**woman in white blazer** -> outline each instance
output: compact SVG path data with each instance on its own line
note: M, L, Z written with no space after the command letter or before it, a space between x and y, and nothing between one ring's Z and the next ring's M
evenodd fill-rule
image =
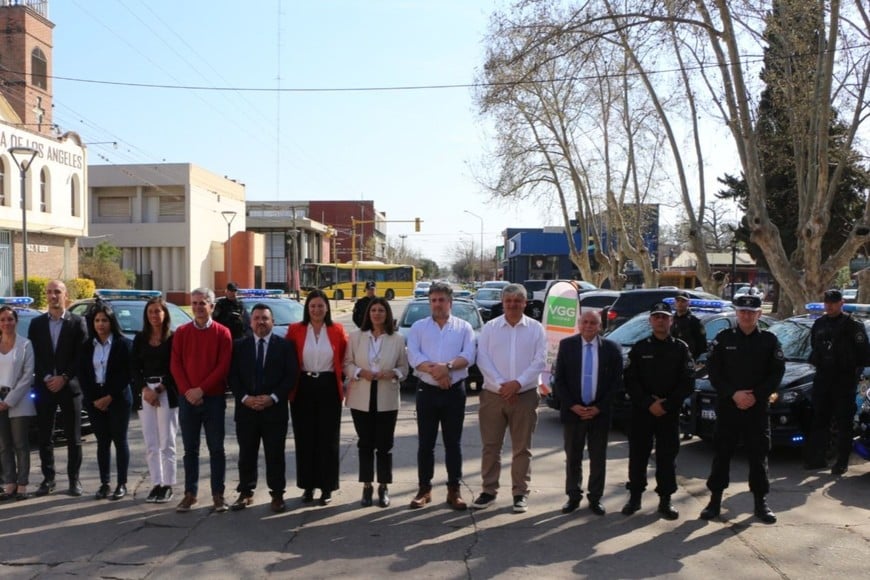
M404 338L394 330L394 321L389 303L385 298L376 297L370 301L360 330L351 333L344 361L344 373L349 379L346 400L351 412L358 439L359 461L359 481L364 484L361 506L366 507L373 505L373 482L375 475L375 457L377 461L378 501L379 507L387 507L390 503L387 484L392 483L392 449L400 399L400 382L409 372Z
M31 418L36 415L35 405L31 396L34 368L34 358L32 346L29 340L16 334L18 315L14 309L3 305L0 309L0 463L2 470L4 488L0 492L0 499L25 499L30 469L30 453L28 435Z

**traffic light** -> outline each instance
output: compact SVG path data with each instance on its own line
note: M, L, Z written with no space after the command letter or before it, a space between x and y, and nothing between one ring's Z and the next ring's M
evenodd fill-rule
M421 225L420 227L421 221L422 220L418 217L416 218L415 219L415 232L420 232L421 230Z

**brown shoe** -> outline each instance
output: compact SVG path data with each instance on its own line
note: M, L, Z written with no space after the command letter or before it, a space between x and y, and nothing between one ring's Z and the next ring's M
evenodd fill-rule
M447 501L446 502L452 509L460 511L468 509L466 502L462 499L460 489L458 485L448 485Z
M228 507L222 494L213 494L213 504L212 511L216 513L222 513L227 511Z
M411 502L409 507L412 509L418 509L423 507L432 502L431 493L431 486L420 486L417 494Z
M236 501L232 504L230 510L237 511L242 510L251 505L253 501L253 494L240 494ZM215 509L217 510L217 506Z
M176 512L182 513L189 512L194 505L198 503L196 496L190 492L185 492L183 498L176 508Z
M273 496L270 505L272 511L276 513L280 513L286 511L286 507L283 496L284 495L278 494Z

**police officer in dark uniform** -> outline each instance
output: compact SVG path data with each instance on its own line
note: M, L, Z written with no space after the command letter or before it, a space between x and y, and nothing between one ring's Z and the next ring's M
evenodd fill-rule
M698 317L694 316L689 309L689 296L687 292L681 291L675 295L674 310L670 333L674 337L680 339L687 344L693 358L696 359L707 351L707 345L706 334L703 325Z
M729 486L730 461L738 444L742 439L749 464L749 487L755 498L754 514L765 523L776 523L776 517L767 504L766 497L769 491L767 459L770 448L770 427L768 413L769 397L778 387L784 374L785 360L778 339L774 334L758 328L757 322L761 314L761 300L759 296L741 295L733 301L737 314L737 327L720 331L711 345L707 366L711 383L718 395L717 420L714 435L714 457L707 485L712 493L710 501L701 513L701 518L708 520L720 515L723 490Z
M352 319L356 326L360 329L365 319L365 315L369 305L369 303L376 295L376 283L370 280L365 283L365 295L357 300L353 308Z
M212 316L213 320L225 326L230 330L233 340L239 339L252 334L250 315L241 302L237 297L238 285L234 282L229 282L226 287L226 291L225 296L219 299L215 304Z
M838 289L831 289L824 293L825 315L816 320L811 331L811 354L809 360L816 368L812 394L813 416L812 430L806 448L806 468L817 469L826 467L826 451L830 438L830 426L833 417L836 427L836 459L831 471L832 475L839 476L846 472L851 451L853 419L856 412L856 385L864 366L870 365L870 348L864 324L843 312L843 295Z
M671 496L677 489L675 466L680 443L679 432L679 415L683 401L694 389L694 363L686 343L670 335L672 316L671 308L667 303L661 302L653 305L649 318L652 335L634 345L628 356L629 362L624 374L624 384L632 402L632 421L629 436L629 484L630 499L622 509L623 515L630 515L641 509L641 496L647 485L647 467L654 440L656 448L656 491L660 498L658 512L668 520L678 519L679 513L671 503Z

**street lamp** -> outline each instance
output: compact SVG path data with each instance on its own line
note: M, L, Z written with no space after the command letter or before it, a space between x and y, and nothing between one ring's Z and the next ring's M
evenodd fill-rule
M18 147L11 147L8 151L18 166L20 174L20 186L22 217L22 253L23 275L23 296L28 296L28 270L27 247L26 196L25 177L33 162L38 153L36 149L29 147L20 146Z
M227 277L226 282L228 283L232 281L232 257L231 234L231 224L237 215L237 211L225 210L220 213L227 224L227 263L226 267L227 271L226 273Z
M463 211L479 219L480 223L480 269L481 281L485 280L484 267L484 251L483 247L484 239L484 222L483 218L479 215L467 209Z

